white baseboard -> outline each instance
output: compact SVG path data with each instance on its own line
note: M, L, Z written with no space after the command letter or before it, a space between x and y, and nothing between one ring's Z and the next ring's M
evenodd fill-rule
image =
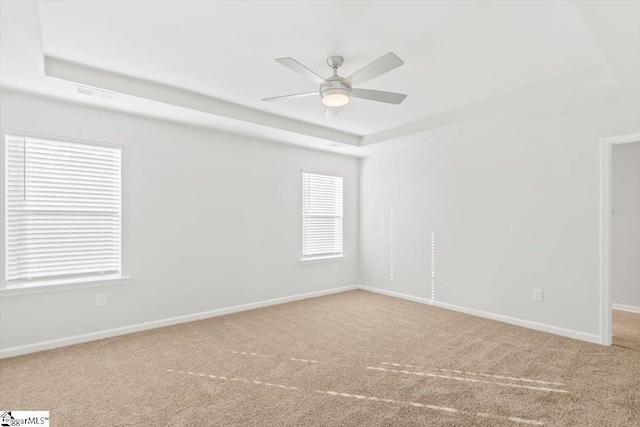
M127 326L79 335L8 348L0 350L0 359L92 341L182 323L194 321L269 306L300 300L359 289L412 301L507 323L528 328L595 343L600 343L600 336L511 317L455 305L377 288L361 285L352 285L343 287L279 298L180 316ZM640 307L628 306L614 304L612 308L627 311L640 312Z
M90 333L41 342L20 346L12 347L0 350L0 359L10 357L82 343L161 327L198 320L264 307L300 300L359 289L357 285L343 287L285 297L202 312L137 324Z
M616 303L612 304L612 309L617 310L625 311L635 313L640 313L640 307L620 304L614 304Z
M600 343L600 335L586 333L530 321L497 314L437 301L433 301L426 298L418 297L368 286L358 285L360 289L425 304L431 305L450 310L511 324L554 334L598 344Z

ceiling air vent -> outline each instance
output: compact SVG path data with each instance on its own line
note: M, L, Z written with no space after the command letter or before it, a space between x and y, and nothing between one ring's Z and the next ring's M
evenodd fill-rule
M77 89L77 93L101 98L106 99L110 99L113 97L113 93L99 89L83 86L76 85Z
M352 147L350 145L338 142L331 142L327 144L327 146L338 149L347 149Z

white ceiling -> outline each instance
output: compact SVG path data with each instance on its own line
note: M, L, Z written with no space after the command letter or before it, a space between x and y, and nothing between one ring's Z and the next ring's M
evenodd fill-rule
M639 2L598 2L542 1L307 2L197 2L179 1L101 2L58 1L54 2L2 2L0 83L4 86L135 113L205 125L286 142L326 147L328 141L360 146L424 131L435 126L472 119L486 111L487 103L498 109L513 106L506 98L524 99L526 94L578 84L579 90L588 92L603 85L611 89L603 98L637 96L640 78L640 26ZM399 107L354 98L337 118L327 120L319 98L311 97L265 104L260 98L317 90L317 86L275 62L276 57L291 56L323 76L331 75L325 57L339 54L346 60L339 74L346 76L386 53L392 51L405 61L405 65L361 87L409 94ZM94 68L89 74L70 70L46 74L120 92L107 101L78 95L70 82L44 76L44 56L68 61L74 66ZM562 101L571 101L572 91ZM121 84L112 84L115 75ZM347 146L346 152L358 153Z

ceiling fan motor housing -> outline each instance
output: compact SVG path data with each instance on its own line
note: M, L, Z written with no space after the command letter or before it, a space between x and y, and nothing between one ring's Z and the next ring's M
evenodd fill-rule
M327 63L333 70L333 75L320 85L319 91L324 105L331 107L339 107L345 105L349 102L351 93L351 88L343 82L345 79L337 75L337 69L343 64L343 58L339 56L332 56L327 59Z
M335 107L343 106L349 102L351 92L351 88L343 82L343 78L336 76L329 78L325 83L321 83L319 91L323 102L326 106Z

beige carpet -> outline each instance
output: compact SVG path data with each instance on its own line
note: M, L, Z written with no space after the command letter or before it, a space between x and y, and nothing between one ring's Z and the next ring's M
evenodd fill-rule
M640 351L596 345L362 291L353 291L118 337L0 361L0 410L49 410L53 426L460 426L636 426L640 425Z

